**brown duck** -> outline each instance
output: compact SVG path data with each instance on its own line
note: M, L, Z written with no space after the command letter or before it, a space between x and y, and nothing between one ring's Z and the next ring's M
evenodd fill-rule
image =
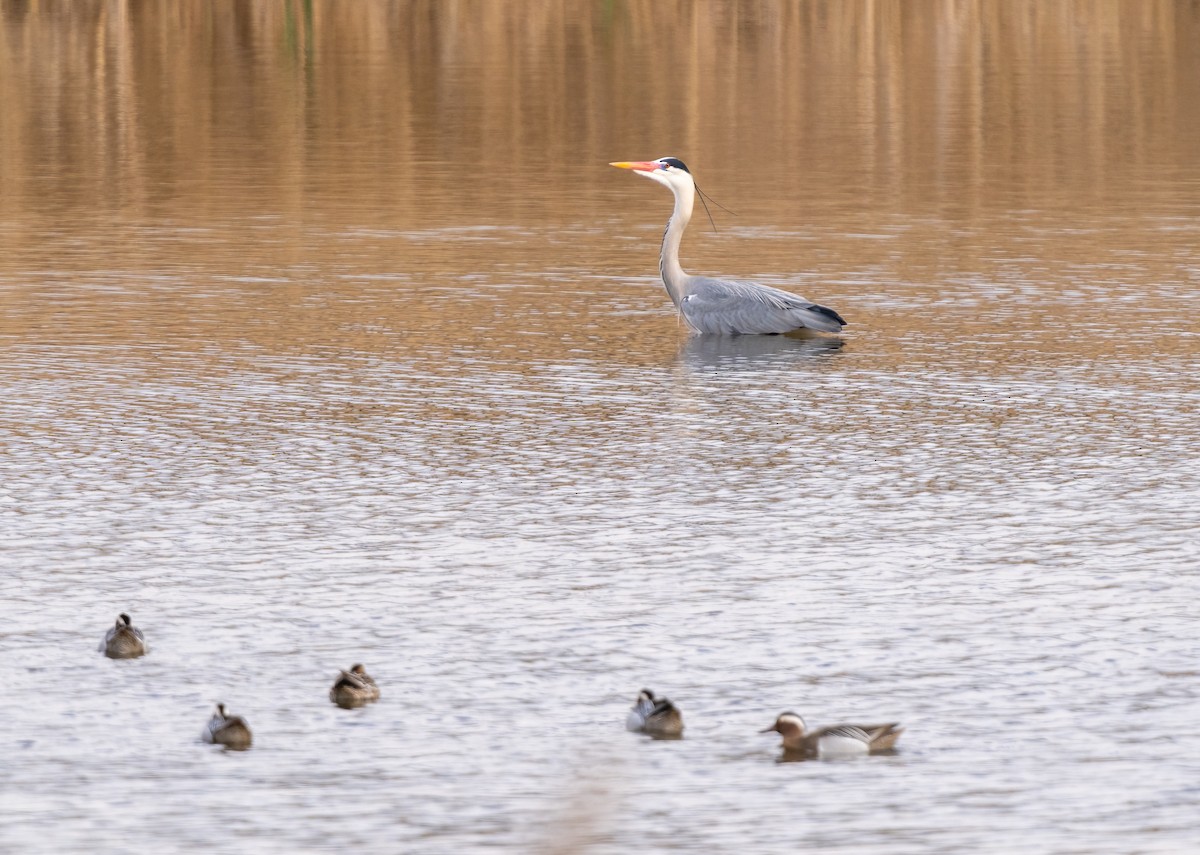
M234 749L244 749L249 748L252 742L252 734L248 725L242 717L227 715L224 703L218 703L214 714L202 735L204 741L215 744L219 744Z
M145 654L148 650L142 631L132 626L130 615L122 612L116 620L114 627L108 630L99 648L107 657L117 659L136 658Z
M332 687L329 694L331 701L343 708L353 708L377 700L380 696L380 691L374 679L367 674L362 664L356 664L348 671L342 671Z
M681 712L669 699L655 695L652 690L642 689L626 718L626 726L628 730L640 732L659 737L677 737L682 734L683 724Z
M773 725L759 732L778 732L783 737L782 746L786 755L821 758L863 755L892 749L904 729L897 723L870 725L840 724L809 731L802 717L794 712L785 712L779 716Z

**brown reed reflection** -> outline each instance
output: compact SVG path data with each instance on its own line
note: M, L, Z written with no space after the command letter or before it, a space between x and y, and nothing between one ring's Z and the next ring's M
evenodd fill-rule
M0 4L0 96L4 119L0 126L0 213L7 218L81 208L143 218L187 211L213 220L232 210L296 214L366 201L408 225L461 222L465 204L483 218L560 217L582 187L607 187L608 176L579 167L623 155L686 154L698 164L754 162L785 166L760 179L788 194L969 212L996 199L1044 203L1066 192L1102 199L1153 163L1187 163L1200 137L1200 113L1179 107L1200 97L1200 10L1171 0L1043 3L1032 0L914 3L647 2L448 2L226 4L181 0L162 10L129 1ZM476 196L458 180L462 173L502 175L510 193ZM549 179L569 166L575 173L569 188ZM223 195L230 179L240 182L236 200Z

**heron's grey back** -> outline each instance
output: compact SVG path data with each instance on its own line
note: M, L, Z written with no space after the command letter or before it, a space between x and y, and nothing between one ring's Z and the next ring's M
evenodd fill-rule
M844 323L837 313L789 292L748 281L724 280L690 275L685 285L685 293L680 304L680 310L690 327L699 333L734 334L757 334L784 333L800 328L838 332Z

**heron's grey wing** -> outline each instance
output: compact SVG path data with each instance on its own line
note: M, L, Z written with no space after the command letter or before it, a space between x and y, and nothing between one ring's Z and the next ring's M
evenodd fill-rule
M839 332L844 322L836 312L791 293L752 282L714 279L705 277L690 277L679 309L691 328L702 333L735 334L760 334L785 333L802 327L831 332Z

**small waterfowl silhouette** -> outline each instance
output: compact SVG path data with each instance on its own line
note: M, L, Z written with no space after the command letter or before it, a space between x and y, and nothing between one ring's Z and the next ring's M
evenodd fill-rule
M774 724L760 732L777 732L782 735L782 746L786 756L827 758L863 755L892 749L903 730L898 723L871 725L840 724L808 731L802 717L794 712L785 712L779 716Z
M663 697L656 697L651 689L643 689L638 696L626 719L627 730L641 732L656 736L674 737L681 736L683 729L682 717L678 708L669 700Z
M224 703L218 703L214 714L202 735L205 742L222 745L235 749L245 749L250 747L252 740L252 735L249 726L242 717L227 715Z
M132 625L130 616L125 613L121 613L116 620L114 627L108 630L99 648L107 657L117 659L136 658L145 654L148 650L143 633Z
M348 671L341 671L339 677L332 687L329 694L330 700L339 706L345 708L356 707L377 700L380 696L380 691L374 679L367 674L362 664L356 664Z

